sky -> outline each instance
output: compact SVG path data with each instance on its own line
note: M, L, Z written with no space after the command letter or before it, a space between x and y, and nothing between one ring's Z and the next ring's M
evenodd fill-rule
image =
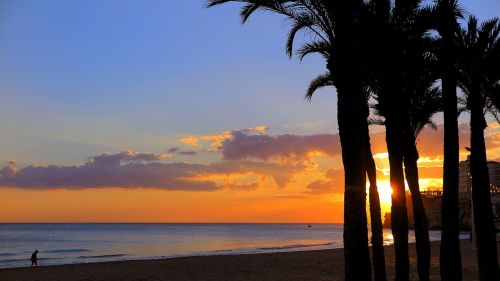
M284 52L287 24L282 18L261 12L244 25L240 24L238 4L230 4L210 9L204 9L204 0L183 0L85 0L3 0L0 5L0 222L342 222L342 165L339 152L335 89L323 89L309 102L304 101L303 95L310 80L325 69L320 57L312 56L300 62L295 58L289 59ZM440 147L442 130L426 130L420 140L422 189L438 188L442 157ZM374 127L372 131L384 209L389 210L390 195L383 129ZM467 10L482 19L499 16L500 2L496 0L472 1L461 1ZM499 127L493 125L486 131L490 159L500 158L500 149L496 150ZM467 145L467 126L461 126L461 147Z

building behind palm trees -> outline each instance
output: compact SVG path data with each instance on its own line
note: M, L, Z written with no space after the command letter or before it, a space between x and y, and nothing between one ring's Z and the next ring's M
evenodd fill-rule
M470 201L471 192L472 184L472 178L470 172L470 156L468 156L467 160L460 162L459 169L459 198L465 200ZM489 178L490 185L492 193L497 193L500 188L500 163L495 161L488 161L487 163Z
M422 200L425 210L427 217L428 225L429 229L441 229L441 205L442 191L438 191L421 191ZM406 192L407 210L408 216L409 226L412 230L414 227L414 217L412 216L413 208L411 198L411 194L408 192ZM389 212L385 213L383 227L387 228L391 228L391 216Z
M461 223L470 227L470 222L467 224L471 217L471 201L472 179L470 172L470 156L468 156L467 160L460 162L459 169L459 193L460 215ZM500 227L500 163L495 161L488 161L487 163L491 194L492 198L492 206L495 224L498 230Z

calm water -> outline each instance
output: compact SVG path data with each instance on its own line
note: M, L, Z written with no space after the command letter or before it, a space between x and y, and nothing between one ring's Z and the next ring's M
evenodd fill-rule
M46 265L134 259L148 259L185 256L247 253L258 253L342 248L342 224L312 224L312 228L304 224L0 224L0 268L30 266L29 258L35 249L39 250L39 265ZM386 228L384 235L386 245L392 242L390 230ZM431 231L431 240L439 240L441 232ZM410 233L410 241L414 241L413 233Z

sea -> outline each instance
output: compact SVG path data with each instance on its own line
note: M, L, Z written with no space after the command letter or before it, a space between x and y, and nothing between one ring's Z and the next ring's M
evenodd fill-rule
M30 265L29 257L38 248L39 266L62 264L87 263L110 261L144 259L154 259L193 256L245 254L283 252L342 248L342 240L343 224L260 224L238 223L124 223L54 223L7 224L0 224L0 268L25 267ZM390 229L384 229L384 244L393 243ZM430 238L434 241L440 239L440 231L430 231ZM411 231L409 237L410 242L414 241L414 235Z

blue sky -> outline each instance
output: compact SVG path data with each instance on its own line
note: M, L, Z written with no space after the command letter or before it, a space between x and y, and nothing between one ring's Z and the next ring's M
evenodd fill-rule
M258 15L242 27L238 16L239 6L231 4L208 10L203 7L205 1L187 0L78 0L3 0L0 5L0 161L16 160L20 163L61 164L78 163L89 156L106 151L114 152L129 149L162 153L172 146L179 146L178 139L184 136L214 133L226 130L264 125L271 127L273 133L291 132L300 134L329 133L336 132L336 102L333 90L320 92L310 104L303 101L303 93L310 79L323 71L324 65L319 57L311 57L302 62L288 59L284 52L286 23L278 17L266 14ZM467 9L481 18L487 18L500 14L500 0L474 1L462 1Z

